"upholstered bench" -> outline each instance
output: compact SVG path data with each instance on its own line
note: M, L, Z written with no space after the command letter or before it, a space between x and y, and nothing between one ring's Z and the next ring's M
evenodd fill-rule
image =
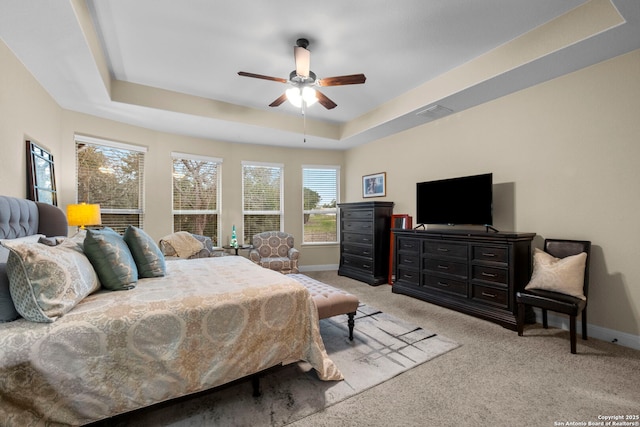
M309 291L317 306L319 319L327 318L342 314L346 314L348 317L349 339L353 341L354 317L359 304L359 299L355 296L344 291L309 277L302 274L290 274L287 276L294 279L306 287Z

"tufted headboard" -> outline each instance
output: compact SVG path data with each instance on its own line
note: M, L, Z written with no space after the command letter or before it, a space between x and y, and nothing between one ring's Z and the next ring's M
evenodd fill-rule
M12 239L37 234L43 234L49 237L54 236L67 236L68 232L68 227L65 213L58 207L48 204L29 200L6 196L0 196L0 239Z

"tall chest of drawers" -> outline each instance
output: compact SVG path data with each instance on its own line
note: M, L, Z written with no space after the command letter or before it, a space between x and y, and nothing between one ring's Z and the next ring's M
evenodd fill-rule
M413 296L449 308L492 321L514 330L516 326L517 307L515 301L515 293L526 285L531 275L531 242L536 233L497 233L489 232L398 230L394 229L396 254L396 281L393 285L392 292Z
M357 202L337 204L340 210L340 261L338 274L352 278L373 285L387 284L389 269L390 228L394 202Z

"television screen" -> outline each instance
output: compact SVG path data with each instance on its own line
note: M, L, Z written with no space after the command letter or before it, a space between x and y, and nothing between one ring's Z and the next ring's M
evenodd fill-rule
M416 219L418 224L478 225L492 225L492 173L417 183L417 206Z

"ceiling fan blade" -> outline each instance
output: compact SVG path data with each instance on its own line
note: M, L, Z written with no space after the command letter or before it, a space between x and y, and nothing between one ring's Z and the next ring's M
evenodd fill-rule
M303 77L309 77L310 67L310 51L303 47L299 46L294 46L294 54L296 69L296 75Z
M268 105L271 107L277 107L279 106L287 100L287 98L286 94L287 93L283 94L275 100L270 104Z
M283 83L287 83L288 81L286 79L257 74L240 71L237 75L248 77L261 79L279 82Z
M320 79L317 81L317 85L326 87L329 86L336 86L357 84L361 84L365 83L366 79L365 74L354 74L350 75L331 77Z
M319 91L316 90L316 99L317 97L319 103L329 110L334 108L338 105L337 104Z

